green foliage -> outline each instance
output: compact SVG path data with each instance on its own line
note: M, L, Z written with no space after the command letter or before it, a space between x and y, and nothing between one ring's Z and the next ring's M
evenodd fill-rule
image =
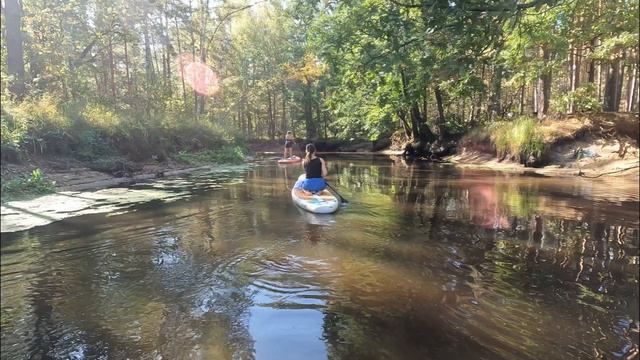
M19 101L7 96L10 83L20 80L8 73L6 40L0 49L3 104L1 148L22 154L68 154L80 149L81 157L94 158L115 153L139 160L160 153L192 152L221 149L238 136L246 138L275 138L288 129L299 135L375 139L405 126L424 136L427 128L457 135L468 130L468 122L476 124L512 113L531 113L533 100L531 88L545 75L551 77L552 110L564 114L571 102L579 112L598 110L603 102L590 83L570 93L571 57L581 60L581 74L597 60L606 72L614 61L621 60L622 90L625 99L627 76L637 70L638 26L638 1L563 0L559 1L422 1L360 0L321 2L303 0L259 2L243 8L244 3L219 2L207 9L204 2L161 2L150 7L148 1L90 1L54 2L23 0L22 32L24 47L26 97ZM183 81L181 59L193 60L193 52L219 76L219 91L211 96L199 96ZM434 92L437 88L446 115L441 122ZM96 138L108 144L99 147ZM98 135L85 137L87 131Z
M3 181L2 184L1 192L3 200L9 200L29 196L50 193L55 191L55 183L45 178L43 173L39 168L32 171L30 177L26 178L19 178L11 180Z
M595 85L591 83L588 83L581 86L574 91L571 91L562 96L556 97L552 103L552 107L556 112L561 113L567 110L572 101L576 112L602 111L602 103L599 101Z
M245 161L245 157L242 149L238 146L226 146L216 151L210 150L205 150L194 153L190 153L185 151L178 152L174 157L177 161L193 165L200 165L216 163L221 164L238 164Z
M101 132L110 136L116 136L127 130L124 127L131 126L123 122L122 118L114 111L101 104L88 104L84 109L81 114L85 122L87 127L101 131Z
M509 155L513 156L519 161L526 161L531 156L538 158L542 155L544 148L543 136L539 128L539 122L533 118L525 117L520 117L513 121L508 121L497 122L489 125L490 139L499 157Z
M176 153L182 151L218 150L224 148L235 139L219 126L207 121L185 120L182 113L165 113L155 118L146 117L141 113L139 117L131 118L136 113L102 104L77 102L62 104L57 99L47 96L25 100L18 104L8 101L1 111L2 149L7 151L6 157L3 150L3 159L16 162L20 159L33 154L49 155L60 154L74 157L87 163L89 167L97 170L110 172L125 169L129 166L124 159L139 160L149 160L152 155Z

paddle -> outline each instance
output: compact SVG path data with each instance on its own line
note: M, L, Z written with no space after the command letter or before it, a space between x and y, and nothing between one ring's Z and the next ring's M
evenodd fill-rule
M342 205L345 205L349 203L341 194L339 194L337 190L333 187L325 180L325 182L328 188L332 190L340 199Z

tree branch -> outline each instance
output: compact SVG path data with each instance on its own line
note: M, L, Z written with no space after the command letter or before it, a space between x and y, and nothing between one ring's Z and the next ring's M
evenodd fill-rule
M558 0L536 0L526 3L522 3L507 1L501 4L487 7L464 8L464 2L462 1L458 4L452 6L447 3L438 4L437 2L423 1L418 4L410 3L404 3L397 0L389 0L393 3L399 6L409 8L423 8L423 7L439 5L438 8L442 9L451 8L455 8L459 5L461 10L476 12L502 12L512 10L520 11L547 4L550 5Z
M237 8L232 11L231 11L221 18L209 39L207 43L207 47L210 45L213 40L215 35L224 22L233 15L239 12L243 11L261 3L265 2L267 0L260 0L255 3L238 8Z

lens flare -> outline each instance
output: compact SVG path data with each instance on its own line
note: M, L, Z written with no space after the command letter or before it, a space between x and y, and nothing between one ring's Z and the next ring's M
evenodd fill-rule
M194 58L192 54L184 54L179 56L177 62L180 74L184 80L185 84L192 88L198 94L206 96L214 96L219 90L219 80L217 75L212 68L203 62Z

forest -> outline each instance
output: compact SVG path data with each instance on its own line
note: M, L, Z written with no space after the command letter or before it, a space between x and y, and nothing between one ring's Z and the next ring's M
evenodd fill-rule
M4 0L2 4L2 139L3 161L19 161L27 154L71 154L86 161L121 153L134 160L168 156L173 153L240 146L254 139L280 139L288 129L302 139L379 140L399 133L410 141L432 142L458 138L474 128L505 122L551 118L583 112L638 112L638 0L483 0L461 1L426 0L266 1L158 0ZM194 85L194 77L205 76L206 90ZM192 72L195 65L205 68L204 72Z

